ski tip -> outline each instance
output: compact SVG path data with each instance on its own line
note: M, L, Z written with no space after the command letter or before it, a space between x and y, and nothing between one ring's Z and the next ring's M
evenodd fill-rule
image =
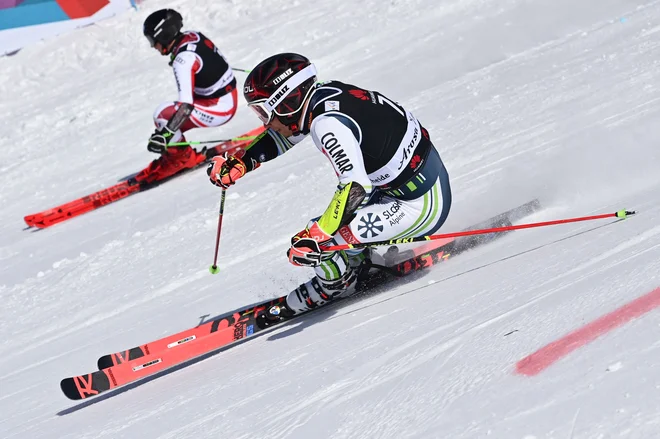
M638 212L634 211L629 211L624 209L617 212L616 212L615 216L618 218L624 219L628 217L634 215Z
M66 397L72 400L78 400L82 399L81 395L76 386L73 378L66 378L61 380L60 385L62 391Z
M72 400L79 400L94 396L111 389L118 385L112 374L108 374L104 371L96 371L89 374L66 378L61 380L60 385L62 391L66 397ZM111 376L113 381L110 381Z
M112 357L111 355L103 355L98 359L97 364L98 369L100 370L114 366L113 362Z

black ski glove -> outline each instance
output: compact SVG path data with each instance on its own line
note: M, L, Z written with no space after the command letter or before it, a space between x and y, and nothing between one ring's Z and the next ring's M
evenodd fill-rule
M172 137L174 133L166 127L156 130L151 136L148 144L147 149L151 152L162 154L166 152L168 144Z

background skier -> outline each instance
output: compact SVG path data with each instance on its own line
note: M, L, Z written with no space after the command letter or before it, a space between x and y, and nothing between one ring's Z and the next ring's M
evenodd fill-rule
M183 22L181 14L171 9L162 9L153 13L145 20L143 32L153 48L157 50L161 55L170 57L170 65L173 69L179 95L177 101L164 103L157 107L154 114L155 130L148 142L148 150L162 155L139 175L137 179L157 180L171 175L183 169L193 167L205 159L203 152L197 152L191 146L167 147L171 143L178 143L186 141L183 133L194 128L217 127L229 122L233 117L237 108L237 98L236 81L234 74L226 59L213 42L200 32L192 31L182 32Z

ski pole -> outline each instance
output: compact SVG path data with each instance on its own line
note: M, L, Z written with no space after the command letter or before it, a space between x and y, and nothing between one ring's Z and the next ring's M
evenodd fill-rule
M630 215L634 215L636 211L622 210L612 213L590 216L572 218L541 222L516 225L484 229L470 230L458 232L425 236L406 238L394 239L387 241L382 241L366 243L337 245L321 247L321 251L333 251L376 246L393 245L435 240L493 233L498 233L515 230L542 227L584 221L588 221L609 218L613 217L623 219Z
M197 145L215 143L223 143L237 141L241 141L252 140L256 138L256 136L245 136L241 137L238 137L227 139L216 140L200 141L183 142L175 143L171 143L167 145L168 147L177 146L184 146Z
M210 274L216 274L219 272L219 268L217 266L217 262L219 246L221 230L223 215L224 211L224 207L226 196L226 189L223 188L222 191L219 211L218 224L216 239L214 259L213 264L209 268Z
M232 70L241 72L248 73L248 75L251 71L252 70L243 69L232 67Z

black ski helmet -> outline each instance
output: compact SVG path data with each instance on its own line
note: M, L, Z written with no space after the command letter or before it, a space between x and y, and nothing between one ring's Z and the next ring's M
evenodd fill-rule
M169 53L171 43L180 35L183 24L183 20L181 14L174 10L170 9L161 9L150 14L145 21L143 27L143 32L145 36L149 41L153 48L157 42L162 46L161 54L165 55Z
M280 53L264 60L251 70L244 83L244 95L249 107L255 111L263 123L267 125L275 116L283 124L289 127L295 134L301 130L298 124L303 105L317 80L315 66L304 56L293 53Z

